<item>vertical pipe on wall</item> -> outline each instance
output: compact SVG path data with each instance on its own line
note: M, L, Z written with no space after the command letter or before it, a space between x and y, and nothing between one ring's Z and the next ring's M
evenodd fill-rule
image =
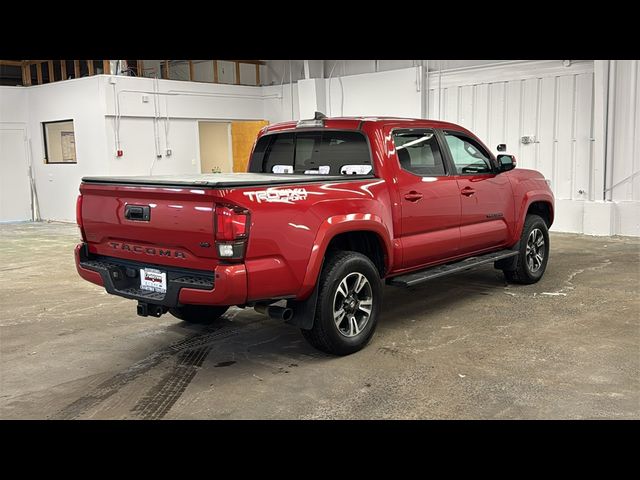
M291 120L294 120L294 99L293 92L292 71L292 63L290 59L289 62L289 76L290 84L291 114Z
M438 60L438 120L442 120L442 86L441 88L442 82L442 66L441 64L442 60Z
M613 143L615 102L616 60L609 61L608 78L606 92L607 97L605 115L605 150L604 163L604 191L603 200L612 200L612 192L609 185L613 185Z
M424 60L422 67L423 71L424 85L423 91L424 89L425 101L425 111L424 118L429 118L429 96L430 92L429 83L429 71L428 73L429 62L430 61L426 60L426 64Z

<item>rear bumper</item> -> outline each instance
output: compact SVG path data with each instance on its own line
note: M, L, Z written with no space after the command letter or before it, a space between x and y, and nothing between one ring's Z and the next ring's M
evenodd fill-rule
M219 265L212 271L183 269L123 260L117 258L91 255L83 242L75 247L75 262L78 273L85 280L104 287L108 293L148 303L170 307L190 304L209 305L243 305L247 299L247 284L245 264ZM167 272L167 293L148 292L140 289L139 268L153 267Z

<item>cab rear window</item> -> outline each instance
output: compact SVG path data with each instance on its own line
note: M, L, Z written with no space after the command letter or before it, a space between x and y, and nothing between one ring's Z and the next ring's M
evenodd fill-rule
M370 151L365 137L361 132L347 131L306 131L265 135L259 139L254 150L250 163L249 171L256 173L326 175L364 175L373 174L373 170Z

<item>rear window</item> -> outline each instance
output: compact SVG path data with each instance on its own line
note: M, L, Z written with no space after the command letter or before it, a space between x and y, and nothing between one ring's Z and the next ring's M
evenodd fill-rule
M302 132L267 135L259 139L252 156L249 171L256 173L327 175L363 175L372 174L373 170L369 148L366 139L362 133L350 131L308 131Z

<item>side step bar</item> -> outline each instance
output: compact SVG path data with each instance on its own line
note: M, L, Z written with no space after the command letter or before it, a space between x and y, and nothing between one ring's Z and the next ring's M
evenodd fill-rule
M433 279L467 270L475 267L518 255L518 250L503 250L479 256L467 258L453 263L431 267L423 270L390 278L387 282L390 285L401 287L407 287L414 286Z

